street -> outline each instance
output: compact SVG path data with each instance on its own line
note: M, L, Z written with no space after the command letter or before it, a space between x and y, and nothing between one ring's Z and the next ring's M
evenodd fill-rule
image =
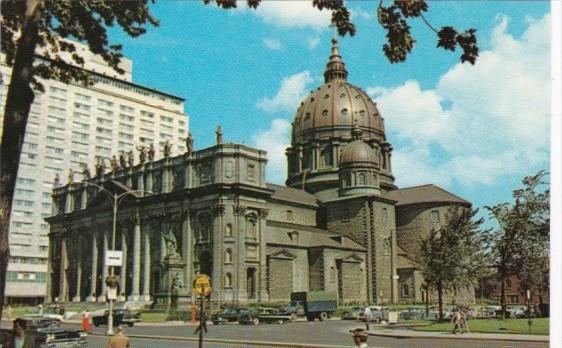
M211 324L205 338L216 339L221 342L206 342L204 347L252 347L251 342L262 342L260 346L268 346L266 342L287 343L287 348L294 344L315 344L336 347L352 347L352 341L349 330L362 326L358 323L345 321L329 321L325 322L302 322L280 325L269 325L247 326L235 324L215 326ZM548 343L518 342L461 339L397 338L369 336L369 347L376 347L457 348L461 345L465 348L548 348ZM132 348L154 348L197 347L196 336L193 332L195 327L187 326L168 327L158 326L140 326L126 329L126 333L132 336L131 341ZM107 341L107 337L95 335L104 333L106 327L94 329L94 334L88 338L92 348L104 348ZM186 338L190 341L178 341L177 338ZM146 338L134 337L135 335L146 336Z

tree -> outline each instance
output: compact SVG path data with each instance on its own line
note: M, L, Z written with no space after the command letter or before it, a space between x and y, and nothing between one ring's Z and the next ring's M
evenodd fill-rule
M89 86L93 82L87 72L79 68L84 65L84 60L76 51L75 45L66 39L70 38L87 44L93 53L101 56L107 64L120 74L124 71L119 67L122 45L109 43L107 32L108 27L117 25L133 38L145 33L147 24L157 26L158 22L149 12L147 0L116 1L112 0L78 0L68 1L46 0L3 0L1 4L1 28L2 42L1 49L8 65L12 67L12 73L7 95L4 113L3 130L0 146L0 321L5 290L6 274L9 257L8 229L18 167L29 111L35 95L33 89L44 90L39 78L56 79L66 82L77 81ZM41 48L41 58L37 59L37 50Z
M404 62L416 43L415 38L411 35L409 20L416 19L422 20L425 25L437 35L437 46L446 50L455 51L458 46L463 52L460 58L461 62L475 63L479 53L475 29L472 28L460 33L453 26L444 26L439 29L435 28L423 14L430 9L426 0L402 0L386 1L391 4L383 7L384 1L380 0L376 10L378 23L386 32L386 41L383 45L382 49L388 60L392 63ZM353 37L357 28L351 21L351 15L345 4L345 0L312 0L313 6L320 10L326 9L332 12L331 22L337 29L339 35L344 36L348 34ZM220 8L229 9L237 7L238 0L202 0L206 5L215 2ZM247 5L255 10L260 4L262 0L247 0Z
M500 300L502 307L502 319L506 314L505 285L506 278L515 275L519 278L522 292L529 290L532 294L538 294L542 306L542 294L548 286L549 262L549 243L550 213L550 191L548 185L544 180L548 173L542 171L532 176L528 176L523 179L523 188L514 190L513 193L514 203L503 203L490 207L486 207L492 218L498 222L499 227L493 235L491 247L494 259L498 269L498 278L500 282L501 290Z
M418 263L426 284L437 291L439 308L439 319L443 320L443 296L445 291L452 291L457 292L464 287L473 286L486 270L487 262L487 256L485 247L489 231L481 228L484 218L475 219L478 209L456 207L448 210L444 225L439 229L432 230L427 237L421 240Z

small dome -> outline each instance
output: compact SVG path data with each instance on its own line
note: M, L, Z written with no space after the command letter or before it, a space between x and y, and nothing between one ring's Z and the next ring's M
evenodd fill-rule
M378 165L379 161L374 150L367 144L361 140L356 140L344 147L344 148L340 156L340 165L341 167L352 164L358 163Z

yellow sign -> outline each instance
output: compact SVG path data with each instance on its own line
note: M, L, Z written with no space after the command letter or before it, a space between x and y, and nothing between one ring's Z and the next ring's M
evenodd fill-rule
M193 290L197 295L202 296L207 296L211 294L212 290L212 284L211 280L209 276L204 274L199 274L201 275L196 276L193 282Z

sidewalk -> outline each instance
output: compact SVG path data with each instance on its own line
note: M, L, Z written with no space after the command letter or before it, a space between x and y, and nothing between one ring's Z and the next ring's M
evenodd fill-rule
M549 342L549 336L541 335L509 334L479 333L473 333L453 334L449 332L438 332L418 331L402 329L378 329L374 330L370 330L368 335L376 336L380 336L398 338L421 338L444 339L453 339L457 340L460 339L483 340L506 341Z

